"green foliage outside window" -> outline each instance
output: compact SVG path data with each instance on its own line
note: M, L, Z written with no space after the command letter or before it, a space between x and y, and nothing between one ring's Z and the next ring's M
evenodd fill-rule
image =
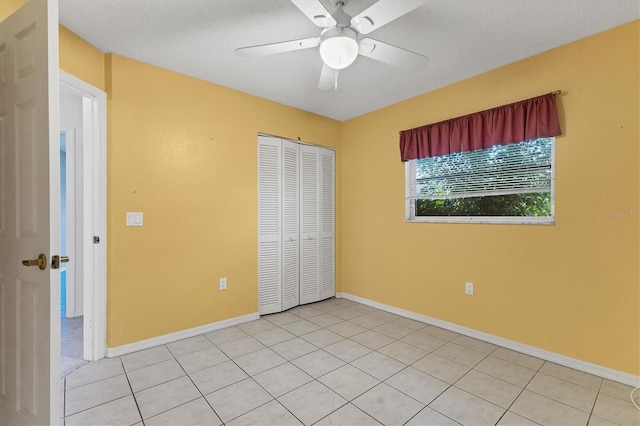
M538 217L551 215L551 195L549 191L542 193L515 194L478 197L426 200L416 200L416 216L521 216Z

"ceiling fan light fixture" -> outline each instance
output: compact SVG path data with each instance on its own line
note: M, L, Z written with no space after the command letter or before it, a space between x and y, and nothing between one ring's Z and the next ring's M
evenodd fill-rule
M322 36L322 41L320 45L320 55L324 63L331 68L338 70L346 68L354 62L358 54L359 48L357 40L357 33L349 28L341 28L337 27L326 31Z

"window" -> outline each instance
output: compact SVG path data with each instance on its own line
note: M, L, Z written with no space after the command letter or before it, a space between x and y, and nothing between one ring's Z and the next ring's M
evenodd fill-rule
M435 157L406 161L406 213L408 221L425 222L474 222L497 223L553 223L554 138L541 138L515 144L497 145L488 149L456 153Z

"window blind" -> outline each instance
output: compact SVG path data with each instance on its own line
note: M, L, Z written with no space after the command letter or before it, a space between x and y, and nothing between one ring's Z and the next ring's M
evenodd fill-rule
M526 193L547 192L551 190L552 173L551 169L553 138L542 138L516 144L497 145L488 149L450 154L438 157L430 157L413 161L415 169L415 184L415 192L410 190L410 199L443 199Z

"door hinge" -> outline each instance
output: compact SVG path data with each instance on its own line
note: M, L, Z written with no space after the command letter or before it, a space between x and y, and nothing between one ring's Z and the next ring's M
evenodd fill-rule
M95 244L99 244L100 241L100 237L98 236L94 236L93 239L93 243Z

